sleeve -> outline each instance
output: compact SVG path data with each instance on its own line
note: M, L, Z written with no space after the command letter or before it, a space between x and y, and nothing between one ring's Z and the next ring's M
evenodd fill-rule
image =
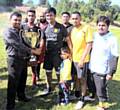
M23 53L24 52L29 53L27 54L31 54L31 48L30 48L25 45L23 44L25 43L21 43L23 42L17 39L15 34L9 31L6 31L4 34L4 39L7 44L12 46L13 47L17 50Z
M116 72L117 68L118 61L118 57L114 56L112 56L109 60L110 72L109 73L111 76Z
M90 26L86 26L84 32L85 30L85 37L87 44L89 42L93 42L93 30Z
M62 25L62 30L63 36L65 39L68 35L67 29Z
M117 40L114 36L112 40L111 38L111 52L112 56L114 56L118 57L119 55L118 49L119 51L118 46Z
M115 73L117 69L118 59L119 54L118 49L117 39L114 37L111 41L111 50L110 48L111 52L111 56L109 60L110 72L109 74L112 75Z

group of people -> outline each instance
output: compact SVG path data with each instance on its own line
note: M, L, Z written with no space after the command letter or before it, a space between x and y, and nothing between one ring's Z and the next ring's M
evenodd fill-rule
M37 61L36 65L35 63L31 64L32 72L32 82L33 86L37 86L37 79L39 79L40 65L43 61L43 67L46 72L46 85L45 94L48 95L52 92L52 71L54 67L56 73L59 89L59 103L65 105L70 102L70 98L71 84L74 83L75 92L75 96L80 98L78 102L75 107L75 109L80 109L84 106L85 102L85 98L87 90L92 93L92 98L98 97L99 103L97 110L105 110L106 108L105 104L108 100L107 89L107 84L108 80L112 79L113 75L117 68L118 56L119 56L118 52L118 48L117 41L113 34L109 30L110 21L108 17L104 16L100 16L97 20L97 32L93 32L93 30L90 25L84 24L81 22L82 20L81 14L77 11L76 11L71 14L71 16L69 12L62 12L62 24L58 23L55 18L56 18L56 12L55 8L51 7L44 12L40 14L40 19L38 25L35 24L36 14L35 10L31 9L27 11L27 21L21 24L22 16L19 12L13 12L10 16L10 27L5 30L4 35L4 39L8 56L7 58L8 70L8 80L7 97L7 101L6 110L13 110L15 107L15 100L16 94L19 101L23 101L25 102L30 101L30 98L26 96L25 91L26 82L27 76L27 70L28 62ZM30 39L34 38L35 36L35 40L29 42L28 38ZM70 18L72 23L69 22Z

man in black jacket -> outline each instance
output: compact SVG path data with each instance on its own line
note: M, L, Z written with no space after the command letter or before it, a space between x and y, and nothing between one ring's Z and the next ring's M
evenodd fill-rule
M7 97L7 101L6 110L13 110L15 106L15 100L16 94L17 92L18 99L19 101L23 101L26 102L30 100L25 94L25 90L27 75L27 55L32 54L40 54L40 50L38 49L33 49L26 46L23 42L23 40L21 36L20 35L20 27L22 16L20 13L16 12L15 12L11 14L10 19L10 26L4 33L4 39L6 47L7 54L8 56L7 60L8 68L8 80Z

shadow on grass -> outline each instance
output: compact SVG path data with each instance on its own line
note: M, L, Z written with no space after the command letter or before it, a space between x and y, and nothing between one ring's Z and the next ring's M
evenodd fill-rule
M120 92L120 81L113 80L108 83L108 89L109 101L110 107L109 105L109 110L120 110L120 100L119 96ZM97 99L94 103L90 103L90 105L89 102L87 102L90 106L97 106L98 102L98 101Z
M5 67L1 68L0 69L0 74L2 72L6 72L7 70L7 68Z
M22 102L16 102L16 105L15 110L58 110L54 108L57 107L58 103L57 104L58 100L57 99L58 95L57 97L58 92L57 92L58 90L56 80L55 80L53 84L54 89L53 93L52 93L47 96L41 96L41 94L45 88L46 86L44 82L41 82L39 86L39 88L34 89L33 90L31 86L27 85L26 89L27 95L32 96L32 100L31 101L26 103ZM109 91L110 101L111 105L110 103L110 109L108 110L120 110L120 100L119 96L120 92L120 81L112 80L114 81L109 82ZM0 110L4 110L6 102L6 88L2 88L2 90L0 87ZM90 109L86 109L87 107L87 106L94 108L93 110L96 110L96 106L98 102L99 101L94 101L96 102L87 102L85 108L84 106L83 110L92 110ZM75 104L76 102L76 100L73 100L71 103ZM67 106L65 106L66 109L64 110L67 110ZM59 110L62 110L62 108L59 108ZM72 104L71 107L72 108L73 108Z

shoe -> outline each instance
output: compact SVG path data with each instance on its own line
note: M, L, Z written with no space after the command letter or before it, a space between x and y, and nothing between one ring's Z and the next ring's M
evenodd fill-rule
M69 100L65 100L64 98L60 100L60 105L67 105L69 102Z
M32 89L38 89L39 87L39 85L37 84L33 84L32 87Z
M90 96L85 96L84 99L86 101L95 101L95 98L93 98Z
M42 94L42 96L46 96L50 94L51 92L51 88L47 88L47 90L46 88Z
M75 91L75 95L78 99L80 96L80 91Z
M105 110L105 108L103 107L97 106L97 109L95 110Z
M76 110L79 110L83 107L84 103L83 101L78 101L78 102L75 107Z
M22 98L18 98L18 101L27 102L29 102L31 99L31 97L28 97L26 96Z

